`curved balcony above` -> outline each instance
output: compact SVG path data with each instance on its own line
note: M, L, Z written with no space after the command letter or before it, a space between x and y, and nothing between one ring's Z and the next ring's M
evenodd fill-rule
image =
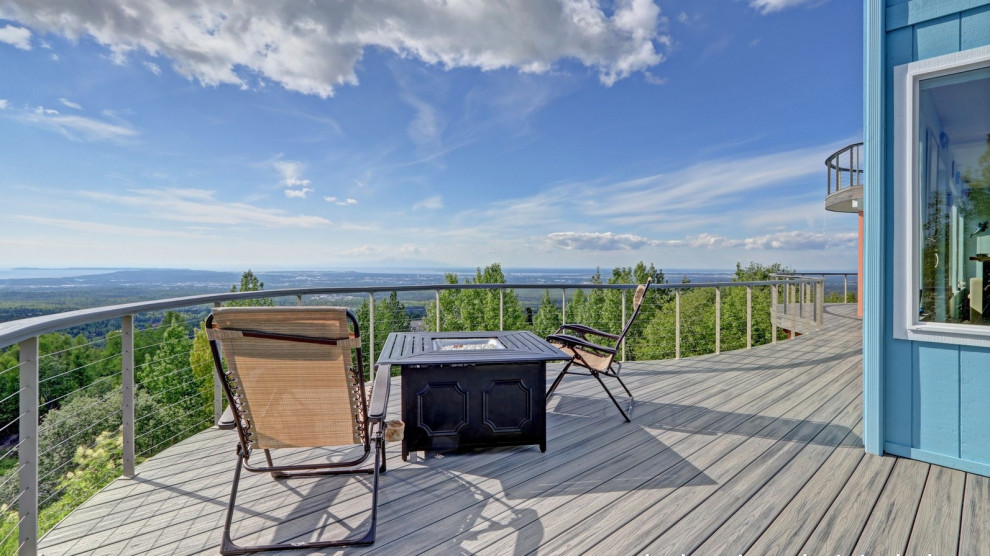
M825 201L826 210L837 212L857 213L863 211L863 175L862 142L846 146L826 159L825 163L828 169L827 195Z

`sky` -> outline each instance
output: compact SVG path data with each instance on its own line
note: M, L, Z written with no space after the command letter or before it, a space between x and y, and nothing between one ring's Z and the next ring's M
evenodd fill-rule
M856 216L824 211L827 155L862 138L862 6L851 0L342 0L337 2L201 0L6 0L0 3L0 267L160 267L256 270L431 266L477 267L496 262L508 267L610 268L651 262L662 268L728 269L740 262L781 263L800 270L848 270L856 268Z

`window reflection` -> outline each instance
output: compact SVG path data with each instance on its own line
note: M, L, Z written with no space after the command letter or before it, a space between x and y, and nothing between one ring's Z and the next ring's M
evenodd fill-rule
M990 325L990 241L990 104L990 67L921 81L918 99L918 171L920 203L919 258L920 268L919 321Z

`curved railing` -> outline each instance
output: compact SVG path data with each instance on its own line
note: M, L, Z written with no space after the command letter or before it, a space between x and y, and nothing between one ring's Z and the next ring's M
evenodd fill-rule
M828 157L825 162L828 169L827 196L847 188L863 185L863 163L862 152L863 142L852 144L837 151Z
M93 308L0 323L0 350L17 346L17 365L0 371L0 384L17 384L17 390L0 400L0 406L18 401L17 418L0 428L0 435L16 442L0 459L0 466L16 452L17 462L0 490L9 489L13 498L1 500L5 518L12 520L6 535L17 535L17 552L34 554L39 534L39 507L47 504L68 486L59 481L73 465L72 455L79 440L93 433L38 443L48 432L46 419L39 428L42 414L95 390L94 398L117 403L116 418L107 420L121 425L122 465L118 474L133 477L137 461L212 425L223 410L219 383L213 383L212 417L208 408L196 409L204 414L188 430L169 436L171 420L141 415L137 407L148 407L141 375L135 352L150 347L136 344L135 339L156 330L135 325L151 312L186 310L187 330L194 330L211 307L228 302L241 302L266 298L283 305L365 305L361 327L368 342L369 360L374 362L376 347L383 343L396 314L380 313L396 306L383 302L383 294L402 294L422 304L426 316L418 326L438 330L450 325L449 302L467 291L486 290L491 308L497 306L497 327L501 330L507 324L536 328L548 315L539 316L540 307L551 307L550 323L580 322L582 308L590 307L593 296L609 310L591 316L599 327L621 328L631 311L631 285L574 283L566 284L451 284L406 286L301 288L201 295ZM811 303L810 319L821 324L825 277L789 276L768 281L667 284L654 285L646 301L653 304L654 322L636 320L643 346L658 340L649 334L662 336L673 345L669 357L697 354L698 335L717 354L723 349L749 348L754 345L754 324L760 324L760 341L778 341L779 330L763 317L754 318L754 308L777 315L780 281L786 279L783 307L786 312L795 287L801 291L792 298ZM42 335L111 320L112 335L86 342L76 342L53 353L42 353L39 347ZM51 376L39 376L45 358L73 359L65 355L77 349L98 349L109 355L80 367L67 366ZM521 306L513 307L505 301L526 290L544 290L544 302L528 317L520 316ZM145 364L176 366L165 381L175 381L189 370L182 361L191 359L191 352L159 357L144 357ZM75 375L101 376L75 390L48 395L52 385ZM54 451L68 454L68 461L50 461ZM64 425L67 420L89 418L70 414L51 426ZM163 389L162 404L170 397L169 391L181 387L182 383ZM722 309L731 310L733 322L723 323ZM90 370L92 364L112 374L104 376ZM630 347L622 343L620 354L625 361ZM551 291L560 292L559 303L549 300ZM39 477L39 459L46 461L44 474ZM728 344L722 333L734 335ZM5 511L17 504L17 514ZM484 326L496 327L494 318ZM690 304L682 315L682 302ZM87 428L111 425L94 423ZM183 406L172 403L170 411ZM0 547L9 539L0 537Z

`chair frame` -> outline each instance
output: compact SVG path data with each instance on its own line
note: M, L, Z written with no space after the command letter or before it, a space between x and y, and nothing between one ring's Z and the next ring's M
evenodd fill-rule
M652 282L652 277L645 282L642 299L618 335L605 332L580 324L562 324L555 333L546 337L547 341L558 346L577 348L568 350L575 354L557 376L546 395L547 403L566 374L591 375L597 380L627 423L632 421L629 416L634 404L634 396L620 377L622 362L614 360L618 349L639 313ZM602 379L603 376L616 379L626 393L629 399L625 410ZM587 336L609 339L615 341L615 347L604 346L590 341ZM603 357L607 360L607 364L598 366L583 356L582 351L594 356ZM582 367L584 371L572 371L572 366Z
M384 434L386 412L390 386L390 366L376 367L376 375L370 403L366 395L361 345L354 347L352 357L356 356L361 398L361 405L364 415L363 454L346 461L319 464L275 465L269 449L263 449L267 465L255 466L250 463L251 444L234 390L224 369L218 340L211 338L210 345L216 374L233 414L234 426L238 433L237 460L224 528L221 549L221 554L246 554L263 551L313 549L374 544L376 531L379 475L386 472L386 460ZM276 479L332 475L361 474L373 474L371 522L366 532L359 537L328 541L245 546L236 545L231 538L230 532L242 468L252 472L268 472ZM337 346L338 340L231 328L223 329L239 332L246 337ZM352 338L360 339L360 328L356 317L350 310L346 310L347 318L353 328ZM374 446L374 466L370 468L353 468L364 463L370 455ZM212 313L205 322L207 330L214 330Z

